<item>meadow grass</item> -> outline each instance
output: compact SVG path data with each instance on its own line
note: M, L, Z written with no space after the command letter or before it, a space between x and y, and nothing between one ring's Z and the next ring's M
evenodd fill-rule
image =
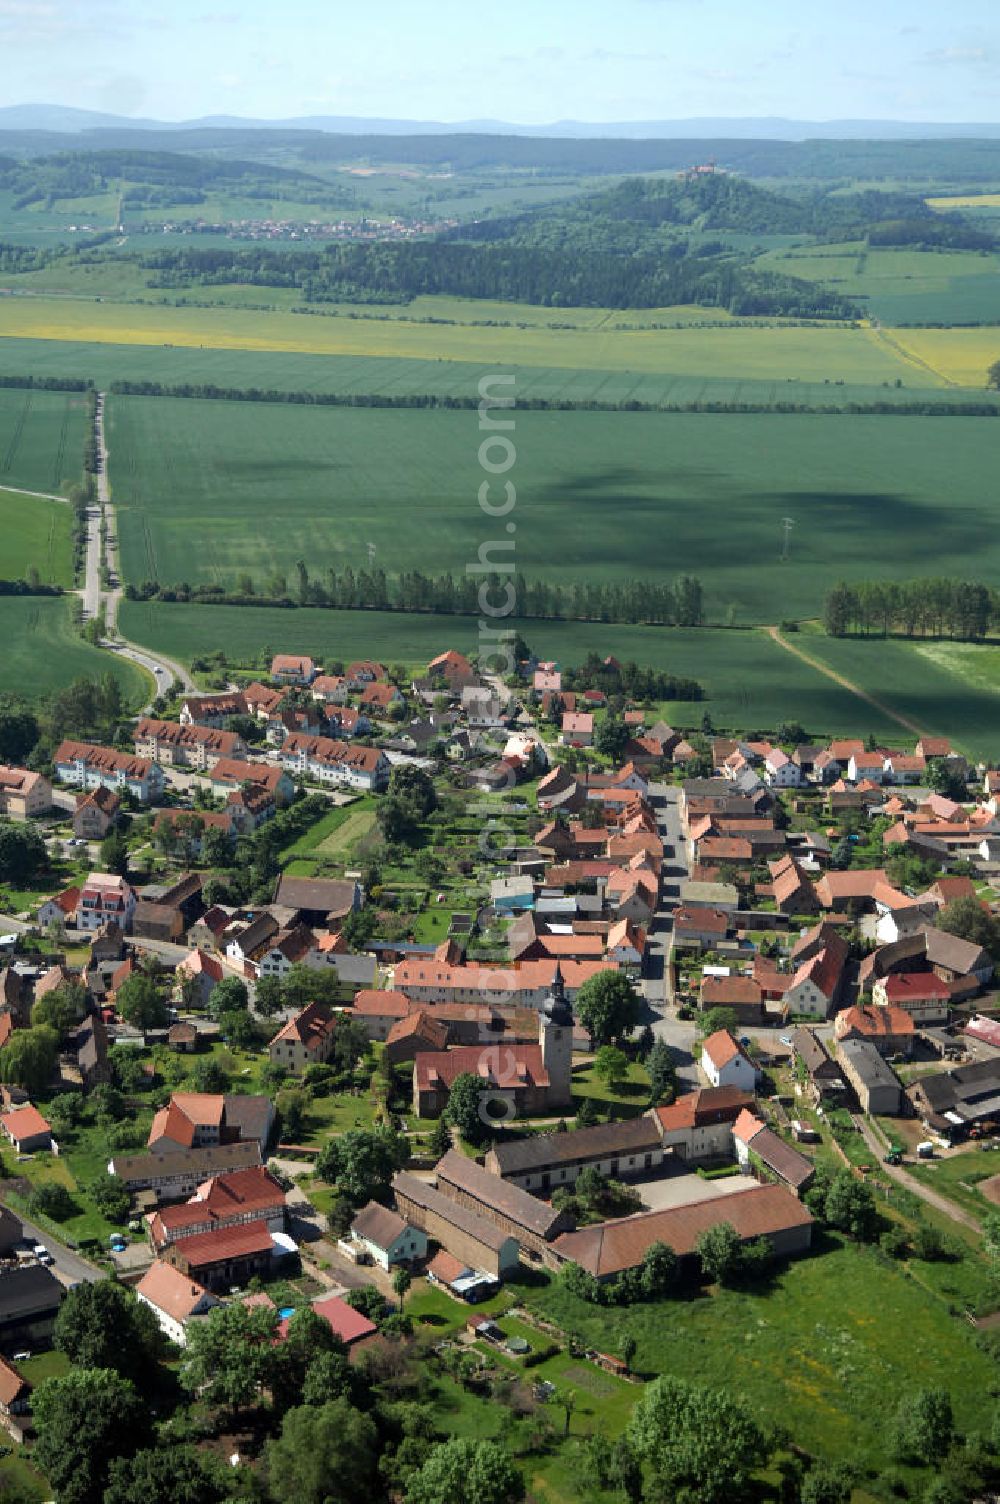
M67 504L0 488L0 536L3 540L2 571L5 578L24 579L31 568L37 569L41 583L71 587L73 583L73 551L71 531L71 511Z
M565 584L694 573L704 583L708 618L740 625L816 615L836 580L869 577L875 557L881 574L898 578L921 573L933 547L936 572L963 575L974 552L985 569L1000 564L1000 547L983 478L993 466L995 437L990 423L967 417L937 423L917 417L733 415L525 411L517 414L517 568L528 578ZM478 419L466 411L323 408L141 397L109 399L110 478L118 512L123 567L128 580L234 584L245 571L261 586L276 570L291 578L299 558L319 577L329 568L367 568L369 543L386 572L463 570L490 534L476 501L480 480ZM790 563L782 557L782 518L795 521Z
M84 446L87 421L86 400L83 394L69 394L0 387L0 487L56 494L64 492L69 485L82 479ZM20 371L31 370L31 366L21 366Z
M867 340L863 330L845 326L722 327L669 330L478 328L466 325L427 325L282 312L258 313L232 308L171 307L28 296L5 299L0 306L0 336L165 346L177 345L470 361L495 369L507 363L646 372L713 374L724 369L731 378L793 378L805 381L844 381L873 384L902 378L910 385L937 386L940 380L909 368L893 351Z
M777 1268L771 1282L759 1289L725 1289L607 1312L572 1297L555 1283L530 1296L528 1303L600 1349L614 1351L619 1333L632 1334L638 1343L634 1369L647 1377L667 1372L744 1396L751 1411L763 1422L791 1416L794 1441L819 1457L852 1462L881 1474L886 1458L886 1428L899 1397L923 1385L948 1387L964 1431L988 1426L993 1404L994 1363L965 1324L949 1314L946 1305L877 1253L828 1235L811 1255Z
M761 632L706 629L663 629L593 623L523 621L510 623L521 631L534 651L565 664L580 664L590 651L697 678L707 690L705 702L669 702L660 707L667 720L680 727L698 728L706 710L717 727L742 730L774 728L781 719L797 718L813 733L869 735L905 740L897 725L800 660L786 653ZM119 613L120 630L130 639L188 662L211 643L225 651L232 665L251 667L262 648L311 654L318 661L368 656L421 668L448 646L467 652L477 649L479 624L476 618L369 612L197 606L123 601Z
M136 708L149 698L151 681L145 673L129 662L86 644L73 629L70 600L63 598L21 597L0 597L0 693L12 693L30 700L67 685L81 676L99 678L110 672L120 681L127 701Z

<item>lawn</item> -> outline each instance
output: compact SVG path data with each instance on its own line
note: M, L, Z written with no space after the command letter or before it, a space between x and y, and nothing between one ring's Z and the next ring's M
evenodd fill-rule
M173 307L39 296L5 299L0 307L0 336L152 346L187 346L258 351L275 350L322 354L467 361L486 365L491 371L506 363L625 371L709 375L724 369L731 378L853 382L872 385L903 378L909 386L938 386L946 384L934 375L917 371L888 346L867 338L863 331L845 326L728 327L715 322L711 328L652 329L528 329L407 323L397 319L380 320L222 308Z
M37 570L40 582L70 588L73 584L72 514L67 504L0 488L0 535L3 539L2 570L6 579L26 579L31 568Z
M109 672L119 679L128 702L136 708L150 697L150 680L144 672L127 661L89 645L74 632L70 599L35 597L0 597L0 643L4 644L0 658L0 693L14 693L31 698L66 686L79 677L99 678Z
M617 1331L631 1332L638 1344L635 1368L647 1376L666 1371L743 1395L761 1420L781 1420L797 1443L817 1455L844 1460L881 1473L886 1461L885 1426L899 1396L922 1385L946 1385L964 1430L989 1427L993 1409L994 1361L977 1346L971 1329L947 1312L947 1306L878 1254L831 1238L827 1247L777 1270L771 1285L760 1291L721 1290L712 1295L693 1295L608 1313L577 1300L554 1285L528 1296L528 1303L597 1347L614 1350Z
M598 583L695 573L703 582L709 620L739 625L819 615L825 594L838 579L867 579L877 558L881 575L899 579L925 572L932 546L936 573L963 575L973 554L986 574L1000 565L988 489L995 447L992 425L983 419L805 415L728 415L525 411L516 415L518 515L515 555L499 554L531 580ZM474 501L481 481L478 420L465 411L324 408L131 397L111 399L109 410L110 478L118 510L123 568L127 579L235 584L247 572L261 590L275 571L292 581L299 558L320 578L329 569L367 566L369 547L390 576L412 568L461 574L496 532ZM790 559L783 558L785 517L793 519Z
M511 628L519 628L534 651L567 664L580 664L590 651L696 678L705 687L706 702L669 702L660 707L671 725L698 729L707 710L718 729L773 728L780 720L794 716L814 734L875 735L889 739L903 735L895 723L774 643L761 632L705 629L666 629L595 622L510 621ZM119 616L120 629L130 639L188 662L212 642L229 656L231 665L245 663L263 647L310 654L318 661L366 656L423 666L448 646L468 653L478 646L478 619L395 613L224 607L122 601Z
M87 402L84 394L70 394L0 387L0 487L58 494L82 478L84 445L87 425ZM36 374L31 366L21 366L17 372L29 371Z

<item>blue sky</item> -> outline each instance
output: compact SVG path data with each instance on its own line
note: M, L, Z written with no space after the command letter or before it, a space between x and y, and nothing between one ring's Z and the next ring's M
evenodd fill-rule
M174 120L214 112L276 117L320 113L444 120L487 117L534 124L569 118L595 121L660 119L702 115L780 115L804 119L857 118L950 121L996 120L1000 81L1000 6L996 0L835 0L478 0L284 0L0 0L1 104L42 101Z

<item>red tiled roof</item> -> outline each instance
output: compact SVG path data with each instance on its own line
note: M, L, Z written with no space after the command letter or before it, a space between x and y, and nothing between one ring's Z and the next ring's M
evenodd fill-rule
M663 1242L681 1256L694 1253L701 1233L723 1222L731 1224L743 1241L813 1224L813 1217L798 1199L780 1185L749 1185L744 1191L720 1199L698 1202L608 1222L561 1235L553 1244L558 1254L577 1263L596 1278L605 1278L639 1264L653 1242Z
M192 1267L203 1267L229 1259L249 1256L256 1253L270 1252L274 1244L266 1222L260 1220L241 1225L195 1234L179 1240L173 1245Z

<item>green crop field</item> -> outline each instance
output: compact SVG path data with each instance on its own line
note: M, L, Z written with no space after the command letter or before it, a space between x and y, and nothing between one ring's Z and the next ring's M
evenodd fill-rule
M896 354L895 376L903 385L792 379L779 370L759 379L716 373L704 375L549 365L527 365L369 355L325 355L303 352L260 351L194 346L162 346L0 336L0 376L30 371L43 376L88 378L104 389L117 380L156 381L164 384L209 383L224 387L403 397L413 395L475 397L484 372L513 372L520 398L618 403L629 401L672 406L699 403L774 405L780 403L837 408L852 403L905 403L932 397L935 404L967 401L970 394L962 388L937 387L932 391L911 384L908 356ZM991 396L979 388L974 395L978 402ZM1000 396L993 392L991 400L1000 405Z
M71 531L71 510L67 504L0 488L0 537L3 541L0 557L0 571L7 579L24 579L31 568L36 568L42 583L70 587L73 583L73 553Z
M839 381L875 385L901 379L911 386L943 385L938 376L907 364L894 349L863 328L835 325L763 327L719 324L704 328L658 329L581 329L481 327L461 324L432 324L283 312L260 313L234 308L173 307L27 296L0 300L0 336L142 345L297 351L309 353L453 360L481 363L492 370L507 363L646 373L713 375L723 371L732 379L791 379L816 382Z
M0 387L0 487L57 494L82 477L83 453L87 422L86 399L82 394L67 394Z
M535 652L567 664L581 663L590 650L699 679L709 696L705 703L676 703L662 707L670 722L696 728L707 709L719 728L772 728L782 719L795 717L813 733L874 734L897 744L915 740L884 715L755 631L660 629L592 623L525 621L515 623ZM471 653L478 647L478 622L471 618L360 611L222 607L122 601L119 614L120 631L131 640L186 661L214 647L225 651L234 667L253 668L261 650L309 653L319 661L367 656L421 667L448 646Z
M981 420L816 416L523 412L516 416L517 568L528 577L564 582L695 573L704 581L709 618L739 625L818 615L825 592L839 577L867 578L877 557L880 571L898 578L924 572L932 548L935 572L965 574L972 554L986 572L1000 563L991 501L981 482L993 467L996 439L992 423ZM370 542L384 570L463 571L497 530L478 508L480 432L475 412L329 409L168 399L112 398L109 409L110 470L126 579L231 583L245 570L261 586L276 569L291 576L300 557L317 576L329 568L367 567ZM794 519L790 561L782 561L782 520Z
M0 693L14 693L30 699L66 685L83 676L94 678L111 672L121 681L124 693L136 708L151 696L150 677L131 663L86 644L72 629L71 603L68 599L33 597L0 597Z
M881 248L869 250L862 242L769 252L757 263L785 275L816 281L861 302L870 314L888 325L940 323L945 324L1000 324L1000 255L995 253Z
M989 680L997 674L1000 649L963 644L847 639L837 640L811 634L800 639L802 648L893 710L914 721L924 731L948 736L970 757L988 759L995 757L1000 735L1000 682ZM907 738L897 727L890 740L896 743Z

